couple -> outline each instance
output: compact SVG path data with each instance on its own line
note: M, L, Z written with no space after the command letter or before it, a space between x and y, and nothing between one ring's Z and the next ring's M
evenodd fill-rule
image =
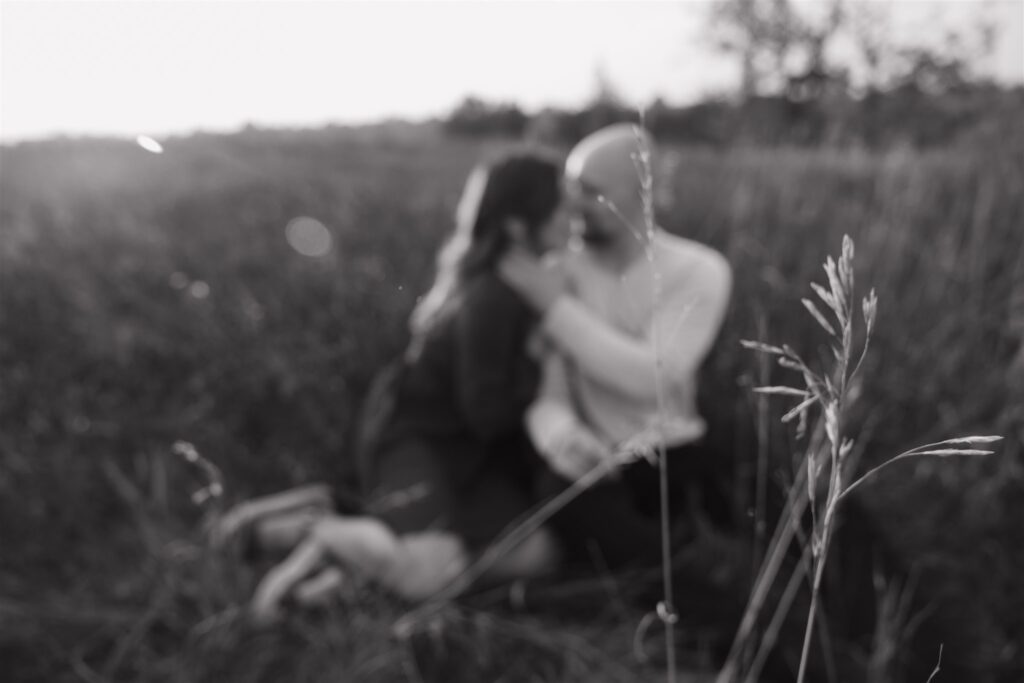
M371 507L363 517L325 513L330 494L314 487L239 507L229 515L230 524L250 526L258 545L291 553L260 582L251 607L257 620L273 620L287 598L309 603L333 591L350 576L370 580L413 602L430 598L466 569L486 546L543 499L559 492L596 466L618 457L622 463L611 475L582 493L486 571L485 582L544 576L568 561L595 561L609 569L655 566L661 555L658 466L623 454L649 451L665 439L675 540L685 543L694 509L726 525L732 509L714 477L715 459L701 444L705 426L696 408L696 372L718 333L729 299L732 272L723 257L712 249L658 230L648 235L637 158L650 137L635 125L619 124L600 130L580 142L569 154L564 172L549 158L532 152L514 153L472 171L458 207L454 232L439 254L436 281L412 313L410 347L372 403L381 403L367 437ZM572 238L563 250L565 212Z

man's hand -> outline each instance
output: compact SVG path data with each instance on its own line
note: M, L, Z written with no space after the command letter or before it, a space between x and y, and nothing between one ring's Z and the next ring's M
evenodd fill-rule
M595 467L612 458L613 454L610 448L587 429L577 428L568 431L561 440L545 457L548 463L554 471L563 477L571 481L577 480Z
M564 289L564 276L559 270L544 265L539 258L520 246L516 245L510 247L498 264L498 273L502 280L527 301L529 305L542 314L549 308Z

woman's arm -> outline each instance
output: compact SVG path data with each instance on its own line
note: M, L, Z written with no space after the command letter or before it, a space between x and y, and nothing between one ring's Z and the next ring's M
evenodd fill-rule
M535 448L553 470L570 481L577 479L602 461L612 456L612 449L598 438L586 425L581 422L573 409L565 359L554 353L549 353L544 363L541 387L537 397L526 413L527 430Z
M535 386L536 370L532 370L526 356L526 341L536 318L525 304L510 289L495 278L485 277L474 282L466 294L456 318L455 380L458 405L470 428L476 435L486 440L519 427Z

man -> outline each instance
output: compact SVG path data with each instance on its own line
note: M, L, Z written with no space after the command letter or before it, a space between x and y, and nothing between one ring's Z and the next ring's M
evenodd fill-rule
M731 268L718 252L648 224L641 165L652 145L646 133L634 125L622 124L605 128L584 139L571 151L566 163L565 182L572 215L575 246L552 268L521 252L506 255L499 269L504 279L541 313L541 330L553 349L546 361L540 394L527 413L527 426L535 445L552 469L545 494L562 490L596 466L621 464L614 475L581 492L550 519L569 555L612 569L655 566L661 559L660 484L656 465L628 456L665 446L672 525L672 577L682 619L691 618L698 628L710 628L722 647L730 642L747 599L749 569L737 534L706 533L709 526L735 530L731 504L719 473L722 461L701 442L706 428L696 404L698 370L718 334L731 294ZM869 553L866 523L848 513L847 554L831 564L846 569L859 561L866 569L847 572L836 586L859 612L869 615L873 574L886 558ZM779 646L772 654L765 673L790 681L802 646L808 596L802 591L779 632ZM874 624L842 624L830 619L844 637L860 638ZM811 655L811 680L824 680L825 658L815 645ZM647 599L660 595L660 575L651 573L656 580L640 588Z
M507 254L498 268L504 279L541 313L541 329L553 350L546 360L540 394L527 413L527 431L551 469L540 493L553 496L599 464L614 473L574 497L549 520L570 559L592 563L598 570L653 569L662 561L661 488L659 465L635 455L665 449L667 496L671 522L671 576L680 618L713 644L719 657L725 656L746 605L751 568L730 499L726 462L703 442L706 426L696 406L698 371L718 335L731 296L732 270L723 256L705 245L668 233L650 223L643 172L652 144L647 133L634 125L622 124L605 128L580 141L567 158L565 178L575 244L553 268L522 252ZM798 619L785 619L778 649L769 656L764 674L792 681L792 655L802 644L803 623ZM661 571L643 571L626 588L647 602L662 597Z
M541 393L527 414L528 429L536 447L559 478L547 484L548 494L567 485L595 466L624 455L666 447L673 517L698 506L714 520L725 523L732 507L713 483L714 458L700 444L706 428L696 403L698 369L716 337L728 304L732 280L730 267L722 255L708 247L648 225L641 163L652 147L647 132L629 123L604 128L581 141L567 158L565 180L575 243L555 269L520 251L507 255L499 269L506 281L542 314L541 329L555 350L546 360ZM643 459L622 466L621 476L609 478L576 497L552 521L571 553L592 555L595 548L605 566L651 565L661 558L658 467Z

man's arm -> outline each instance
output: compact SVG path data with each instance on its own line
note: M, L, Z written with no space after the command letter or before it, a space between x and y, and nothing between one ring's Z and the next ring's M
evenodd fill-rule
M544 316L544 329L563 352L574 360L587 376L636 400L653 402L656 398L656 377L659 372L669 381L692 374L702 362L719 331L731 293L732 271L725 259L717 255L700 263L699 272L689 274L690 284L681 287L669 280L652 320L652 327L644 337L632 337L615 328L577 300L567 296L558 297Z
M569 390L567 370L564 359L557 354L549 353L544 362L542 383L537 398L527 411L526 416L527 431L536 449L553 470L569 480L575 480L604 460L612 456L612 449L605 444L585 425L581 422L573 409Z

